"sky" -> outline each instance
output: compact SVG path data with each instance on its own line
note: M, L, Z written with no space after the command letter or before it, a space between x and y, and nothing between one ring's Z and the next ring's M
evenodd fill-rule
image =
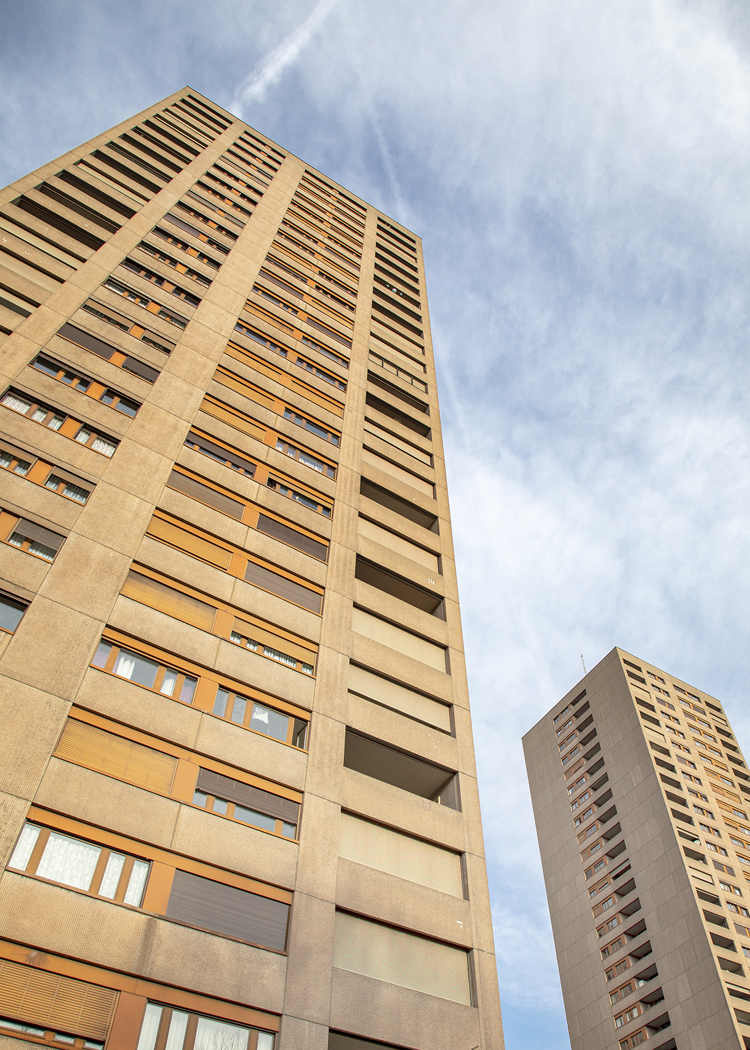
M750 744L750 616L748 341L750 337L750 5L723 0L431 0L284 0L119 0L2 0L0 52L0 184L5 184L188 83L423 237L454 529L507 1046L511 1050L565 1050L569 1047L520 738L583 674L580 651L589 669L618 645L721 699L741 741Z

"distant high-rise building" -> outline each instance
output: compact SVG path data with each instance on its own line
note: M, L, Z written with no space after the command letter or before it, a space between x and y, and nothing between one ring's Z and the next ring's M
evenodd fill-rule
M615 648L523 738L572 1048L578 1050L630 1049L646 1043L646 1050L735 1050L750 1047L750 775L721 706L714 698L640 659Z
M501 1050L502 1032L437 398L420 239L188 87L11 185L0 196L1 465L0 674L2 873L0 880L0 1043L115 1050Z

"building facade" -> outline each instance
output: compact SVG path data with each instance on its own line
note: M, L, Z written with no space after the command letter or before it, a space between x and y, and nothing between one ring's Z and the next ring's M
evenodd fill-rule
M0 198L0 332L3 342L0 405L1 713L0 1041L14 1050L32 1043L106 1050L499 1050L503 1042L438 407L420 241L414 235L188 87L4 189Z
M524 746L570 1036L573 1050L629 1049L642 1045L648 1050L736 1050L750 1045L750 778L743 756L718 700L636 657L615 648L524 737Z

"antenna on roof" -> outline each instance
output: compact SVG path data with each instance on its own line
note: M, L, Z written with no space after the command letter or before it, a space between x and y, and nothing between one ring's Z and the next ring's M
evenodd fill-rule
M582 650L580 639L580 635L578 633L577 635L579 650L579 654L585 675L587 671L583 655Z

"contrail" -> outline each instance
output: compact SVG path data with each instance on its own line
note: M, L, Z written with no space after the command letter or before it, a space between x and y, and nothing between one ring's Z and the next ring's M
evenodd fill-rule
M243 80L236 90L230 109L241 117L244 105L264 98L268 88L277 82L286 68L296 61L301 52L306 48L328 15L340 0L319 0L308 17L273 50L269 54L258 67Z

